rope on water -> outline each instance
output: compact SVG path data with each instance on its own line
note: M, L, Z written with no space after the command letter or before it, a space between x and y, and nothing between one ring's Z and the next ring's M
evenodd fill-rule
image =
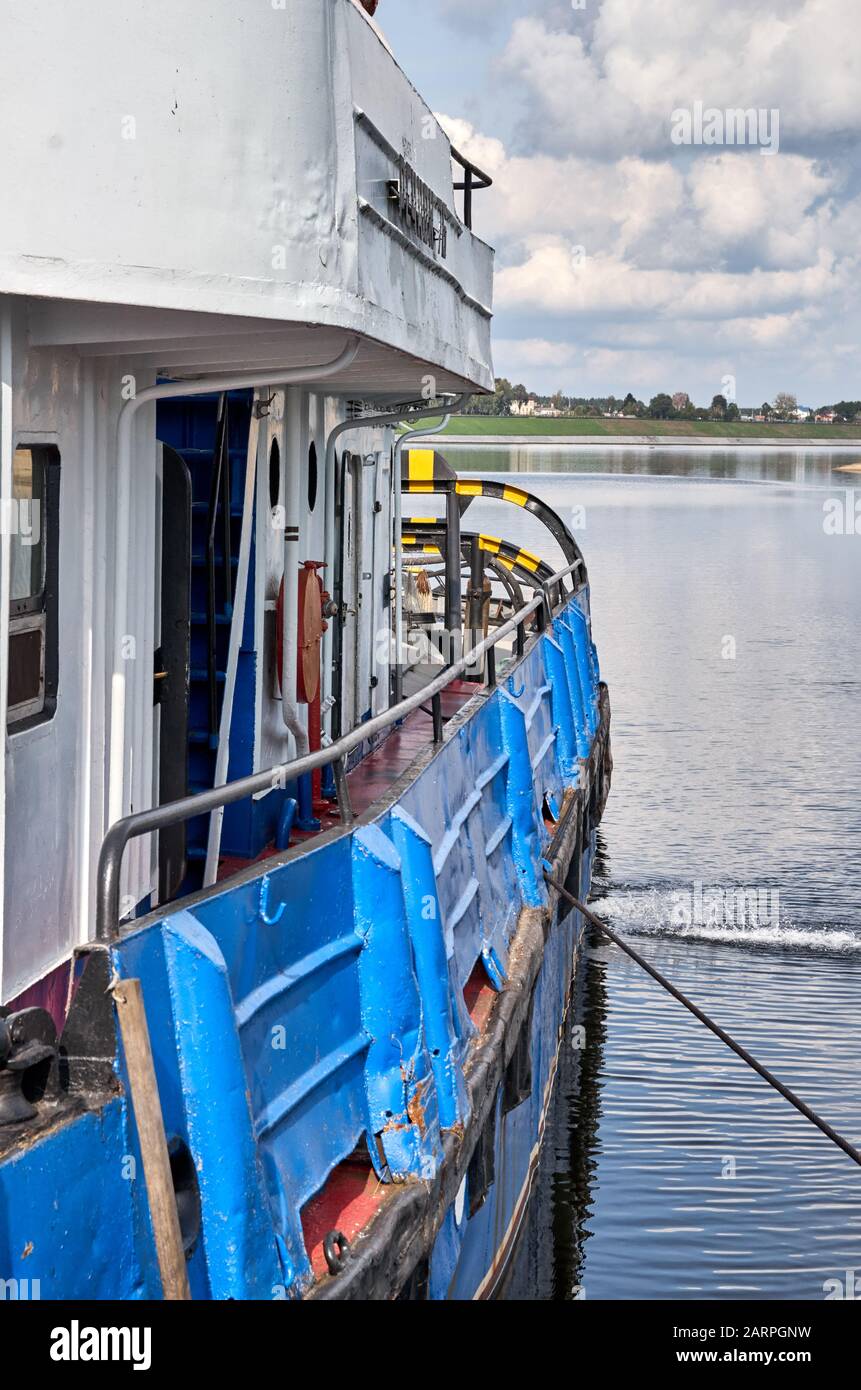
M545 868L545 879L565 900L642 968L738 1056L856 1163L861 1167L861 1152L840 1134L725 1031L688 998L631 946L570 892Z

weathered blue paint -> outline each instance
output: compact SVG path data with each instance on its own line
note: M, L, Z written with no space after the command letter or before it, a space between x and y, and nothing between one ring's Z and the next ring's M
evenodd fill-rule
M553 635L545 638L545 658L550 679L553 713L557 742L557 753L562 774L569 786L574 783L578 769L578 758L585 755L579 754L576 736L575 722L570 689L567 677L565 655L561 645Z
M125 1103L119 1096L96 1113L85 1114L0 1165L0 1278L39 1281L39 1298L44 1299L145 1299L159 1297L159 1282L137 1143Z
M565 673L572 713L576 749L578 758L583 759L588 757L591 741L591 729L588 711L590 698L588 690L584 691L581 681L573 632L565 615L554 620L553 629L562 650L565 661Z
M392 813L391 826L394 842L401 859L403 893L420 997L422 1001L424 1028L436 1086L441 1128L448 1128L469 1118L463 1072L465 1046L464 1029L458 1017L455 1002L457 988L446 952L446 944L440 927L441 915L430 840L418 824L400 806Z
M429 763L375 820L244 877L130 931L112 951L117 974L141 979L166 1127L191 1153L201 1194L202 1233L188 1263L192 1292L198 1298L269 1298L301 1294L312 1278L302 1230L302 1209L363 1139L382 1182L434 1176L442 1156L442 1130L470 1122L464 1068L474 1031L464 1003L463 990L479 959L497 990L506 985L512 937L522 908L547 902L541 863L550 839L545 817L557 818L566 793L581 777L597 715L598 688L587 615L574 599L548 632L530 647L504 688L479 693ZM30 1244L53 1283L44 1296L149 1297L159 1290L143 1177L122 1175L125 1157L139 1162L133 1118L124 1093L94 1115L78 1116L0 1165L0 1277L39 1277L25 1252ZM468 1193L448 1213L431 1265L434 1296L474 1293L521 1193L552 1067L579 925L574 914L550 932L532 1014L533 1094L506 1116L498 1100L496 1179L483 1206L470 1221ZM581 891L587 888L595 840L590 826L581 854ZM124 1087L124 1062L117 1046L116 1076Z
M509 762L508 793L508 807L512 824L513 856L524 902L535 907L546 899L546 891L539 867L542 848L542 838L536 805L536 794L528 733L529 715L507 690L502 690L501 717L504 743Z
M582 690L590 737L595 735L598 725L598 686L593 663L592 648L587 617L576 604L570 604L558 622L567 625L572 635L576 665Z
M286 904L282 902L273 912L269 912L269 900L270 878L267 873L260 882L259 901L259 915L264 925L270 927L278 924L286 911Z
M423 1023L422 1008L406 924L400 859L390 840L373 824L357 831L353 837L353 877L357 931L366 947L359 957L363 1024L371 1041L365 1071L372 1132L378 1136L392 1178L402 1178L413 1174L434 1175L440 1142L437 1103Z
M149 1027L159 1080L159 1090L168 1138L180 1137L194 1157L200 1195L204 1239L200 1241L190 1267L193 1296L221 1299L269 1298L285 1278L274 1239L248 1099L246 1079L225 959L214 937L188 912L180 911L165 921L161 928L140 932L114 953L118 973L143 979L149 1017L159 1019L159 1028ZM153 1006L157 994L163 998L163 1007L156 1013ZM217 1068L205 1063L217 1056ZM120 1075L124 1078L124 1064L120 1058Z

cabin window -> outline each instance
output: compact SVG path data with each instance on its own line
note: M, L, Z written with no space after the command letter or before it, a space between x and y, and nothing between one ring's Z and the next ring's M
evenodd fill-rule
M15 731L52 717L56 702L58 657L57 642L57 591L59 496L59 453L53 446L29 445L16 448L13 463L13 489L11 499L4 499L3 522L11 549L10 629L7 727Z

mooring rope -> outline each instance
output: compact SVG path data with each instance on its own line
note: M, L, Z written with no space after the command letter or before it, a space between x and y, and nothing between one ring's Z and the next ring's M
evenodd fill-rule
M572 894L545 868L545 879L564 899L642 968L738 1056L856 1163L861 1167L861 1152L840 1134L687 997L631 946Z

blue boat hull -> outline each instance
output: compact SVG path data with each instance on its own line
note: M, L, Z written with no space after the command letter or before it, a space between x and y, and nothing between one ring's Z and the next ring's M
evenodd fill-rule
M159 1298L161 1284L129 1084L108 984L129 977L141 982L194 1299L473 1297L491 1293L518 1230L536 1160L580 936L577 914L562 914L543 880L546 860L571 887L588 890L595 829L610 785L609 703L598 674L584 588L526 648L498 689L480 690L402 779L354 825L340 828L132 925L111 950L88 953L62 1042L62 1064L51 1074L32 1122L0 1131L0 1277L39 1281L41 1298ZM348 1235L350 1252L328 1273L308 1216L356 1169L358 1154L367 1165L374 1207ZM470 989L478 978L489 1005L480 1016L469 1010Z
M492 1298L504 1280L525 1218L550 1104L580 959L584 924L580 914L550 902L545 909L523 913L511 953L517 964L490 1015L467 1072L472 1119L464 1131L445 1136L446 1162L433 1182L411 1185L394 1195L354 1251L344 1274L316 1285L312 1298L469 1300ZM596 848L597 829L609 790L612 767L609 737L609 700L603 691L599 728L577 792L572 796L547 852L553 875L583 900L588 896Z

